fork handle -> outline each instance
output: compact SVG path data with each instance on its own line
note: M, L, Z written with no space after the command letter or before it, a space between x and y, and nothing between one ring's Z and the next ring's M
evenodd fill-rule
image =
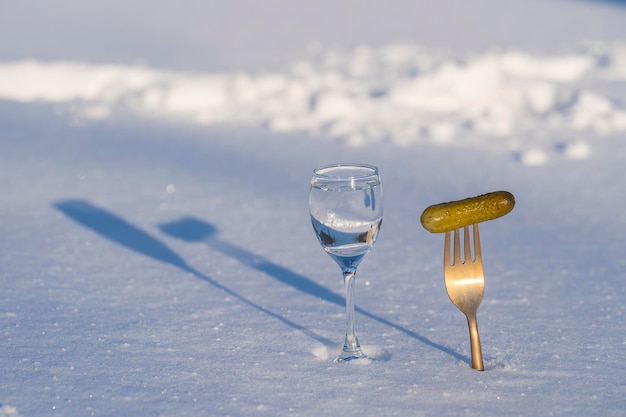
M477 323L476 315L471 316L467 316L467 318L470 336L471 352L471 364L472 368L476 370L483 371L484 367L481 346Z

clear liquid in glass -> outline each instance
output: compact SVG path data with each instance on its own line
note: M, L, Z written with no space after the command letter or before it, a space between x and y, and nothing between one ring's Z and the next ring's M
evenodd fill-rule
M348 227L343 231L341 227L334 227L324 224L311 215L311 220L318 239L323 248L339 265L343 269L356 268L362 259L369 251L372 247L378 235L382 221L382 217L372 222Z

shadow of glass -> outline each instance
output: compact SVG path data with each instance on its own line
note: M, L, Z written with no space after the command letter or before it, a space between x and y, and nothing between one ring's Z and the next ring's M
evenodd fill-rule
M158 261L166 263L188 272L230 295L245 304L276 319L325 345L333 345L332 341L316 334L308 329L256 304L206 275L201 273L186 263L184 259L166 245L142 230L134 226L123 219L88 202L81 200L65 200L53 204L55 208L73 221L107 239L130 250ZM207 223L204 227L212 227Z
M217 238L217 229L211 224L193 218L185 218L179 221L160 225L159 228L166 234L191 243L204 243L224 254L233 258L247 266L265 273L274 278L303 292L339 305L343 305L344 301L342 297L323 286L304 276L297 274L290 270L274 263L265 258L232 244Z
M173 237L192 243L203 243L237 260L247 266L262 272L273 278L302 292L338 305L345 308L345 301L343 297L331 291L327 288L306 277L274 263L267 259L230 243L217 238L218 231L212 224L197 219L187 217L177 221L159 225L160 230ZM460 361L470 363L470 358L462 355L447 347L433 341L413 331L359 307L355 305L355 311L367 317L403 333L425 344L449 355Z
M181 257L163 243L119 217L112 214L85 201L79 200L65 200L54 204L54 207L73 221L122 246L133 251L151 258L177 267L187 272L198 273L193 269Z

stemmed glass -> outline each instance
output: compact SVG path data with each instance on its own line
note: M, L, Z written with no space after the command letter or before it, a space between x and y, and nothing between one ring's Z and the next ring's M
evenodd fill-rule
M356 270L363 257L370 251L379 233L383 215L383 191L377 167L364 164L335 164L315 169L312 177L309 198L310 213L313 226L319 241L323 248L336 262L342 270L346 302L347 326L344 345L341 353L334 361L341 362L365 358L358 340L354 323L354 286Z

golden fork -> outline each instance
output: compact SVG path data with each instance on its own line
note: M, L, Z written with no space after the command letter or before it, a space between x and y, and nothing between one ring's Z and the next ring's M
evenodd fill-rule
M469 328L471 349L471 364L472 368L480 371L484 370L482 354L477 322L477 311L484 294L484 277L478 224L473 224L474 260L471 255L470 234L468 227L464 227L464 256L461 260L459 229L454 229L454 258L452 264L450 257L450 231L445 233L444 256L444 277L447 294L454 305L466 316Z

